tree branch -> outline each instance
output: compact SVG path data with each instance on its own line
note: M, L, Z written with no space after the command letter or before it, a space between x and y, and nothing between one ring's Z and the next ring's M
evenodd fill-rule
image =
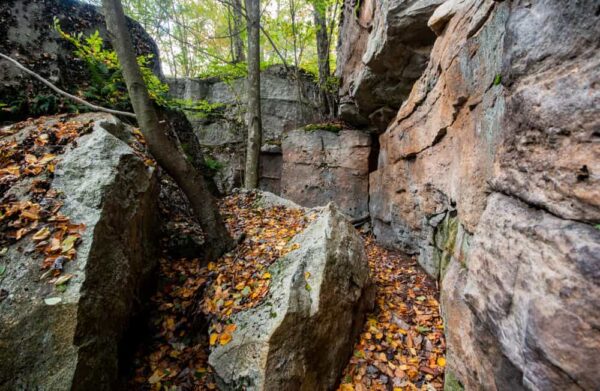
M126 112L110 109L95 105L67 92L62 90L38 74L22 65L22 64L10 57L1 53L0 54L0 58L4 59L10 62L22 71L28 74L41 82L59 94L64 96L78 103L86 106L98 111L106 112L112 114L136 118L135 114L130 112Z

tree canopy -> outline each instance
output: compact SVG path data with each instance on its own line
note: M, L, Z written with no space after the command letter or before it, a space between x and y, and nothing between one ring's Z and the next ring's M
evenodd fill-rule
M160 49L164 72L170 76L200 77L228 73L245 73L245 66L236 66L240 59L236 49L236 44L243 43L245 52L247 37L244 3L236 0L122 0L126 14L140 23L156 41ZM318 57L316 39L319 28L315 24L314 15L315 9L325 16L329 50L329 67L335 67L335 39L341 6L341 0L270 0L261 2L261 67L277 64L295 65L318 76ZM241 23L237 22L236 8L241 4ZM99 0L88 0L88 2L98 4Z

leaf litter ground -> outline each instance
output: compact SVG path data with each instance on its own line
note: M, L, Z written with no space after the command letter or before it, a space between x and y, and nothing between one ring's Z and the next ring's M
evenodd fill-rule
M255 194L241 192L222 199L220 208L232 236L245 238L238 247L218 260L203 266L201 260L183 258L172 255L165 243L172 238L163 237L163 256L160 262L159 289L152 299L149 336L140 343L135 354L134 364L135 368L130 383L131 389L164 390L217 390L208 362L211 345L229 343L236 325L229 320L233 313L258 305L268 292L271 277L267 270L268 266L294 248L287 243L315 218L300 211L279 206L267 208L258 206ZM342 377L339 391L362 390L435 390L443 388L444 359L445 343L436 287L414 260L382 248L369 236L364 236L372 274L377 286L377 297L374 311L368 315L362 332ZM181 216L171 216L169 218L185 222ZM177 225L185 230L185 223ZM208 325L203 324L203 319L208 319ZM176 231L166 235L177 235Z

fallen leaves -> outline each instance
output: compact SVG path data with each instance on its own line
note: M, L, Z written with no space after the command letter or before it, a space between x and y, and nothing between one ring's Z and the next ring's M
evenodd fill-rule
M58 191L50 188L56 162L69 145L76 143L77 138L90 130L92 124L75 121L69 121L67 117L43 117L36 120L25 121L13 126L10 131L4 130L0 143L0 248L5 249L32 234L21 246L35 257L40 259L40 268L47 271L42 277L52 276L56 278L61 274L65 263L74 259L84 226L71 223L69 218L59 213L62 206ZM71 277L60 279L58 285L55 278L48 282L61 286L68 282Z
M210 347L229 344L235 337L236 325L230 321L231 314L255 306L267 295L273 275L267 268L282 256L298 247L288 244L292 237L305 228L311 218L304 215L302 211L280 207L262 208L256 205L256 196L252 193L241 193L225 198L221 203L221 212L233 237L245 236L245 240L235 249L221 258L202 266L200 260L171 257L167 254L160 261L160 289L152 299L154 310L151 316L152 330L152 339L143 343L138 351L132 388L148 387L153 390L167 389L196 390L217 389L207 362ZM199 334L193 320L198 300L202 301L199 309L210 322L207 340L194 340L193 336ZM195 231L183 223L179 228L183 232ZM169 220L186 221L180 216L169 216ZM164 238L162 243L167 243L171 238Z
M232 314L255 306L267 295L272 275L267 269L273 262L299 246L288 243L293 237L304 229L312 218L299 209L289 209L282 206L263 208L256 205L256 195L252 193L242 193L223 199L221 210L230 231L234 237L244 234L246 239L233 251L226 254L216 263L209 263L210 281L207 287L202 304L203 313L211 319L210 332L219 334L219 343L223 345L231 342L232 334L227 323Z
M443 323L439 311L439 304L436 298L437 292L431 280L416 264L415 260L409 260L396 253L388 251L377 245L372 237L366 237L366 244L370 267L377 286L376 309L368 317L358 343L354 346L354 353L347 366L339 390L426 390L443 388L445 341L443 334Z

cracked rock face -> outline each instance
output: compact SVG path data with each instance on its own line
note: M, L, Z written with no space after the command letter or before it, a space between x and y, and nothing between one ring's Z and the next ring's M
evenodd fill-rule
M185 78L173 79L168 80L171 95L176 98L198 101L202 100L221 106L206 115L193 110L186 113L205 155L218 162L221 167L216 172L214 178L220 192L227 193L241 185L244 171L246 131L245 126L245 99L246 89L245 78L226 82L213 78L205 79ZM274 65L261 72L261 92L262 140L259 187L264 190L280 194L281 170L281 140L283 132L317 121L322 115L322 108L318 107L318 87L309 75L300 72L300 79L296 81L295 76L282 66Z
M307 131L303 129L298 129L284 135L282 143L283 160L281 186L281 192L282 196L306 207L322 206L332 201L339 205L341 211L354 219L360 219L368 216L368 186L369 156L371 152L371 136L364 132L353 130L343 130L336 133L324 130Z
M60 156L51 186L64 194L62 212L74 222L85 224L76 259L65 264L64 273L74 275L62 293L53 289L53 285L41 280L40 261L25 253L18 243L8 248L8 254L3 258L6 271L0 278L0 287L10 293L0 304L0 390L114 390L118 376L118 348L131 318L138 310L157 263L153 247L156 239L158 186L154 169L147 167L128 145L112 134L123 134L125 126L112 116L104 114L87 114L71 119L80 122L94 121L93 131L78 138L74 147Z
M269 295L259 306L233 315L232 320L237 326L231 342L226 345L217 347L210 353L209 362L214 369L221 390L329 390L336 386L342 371L352 351L353 342L360 332L366 311L373 306L374 292L362 239L332 203L321 210L319 217L291 242L301 246L275 263L269 268L272 278Z
M437 36L428 65L380 139L381 151L377 170L370 175L370 209L375 234L382 243L416 254L428 272L441 280L443 312L447 323L448 353L447 380L470 389L599 389L600 373L592 368L600 350L598 289L600 201L600 40L600 14L597 1L565 2L554 0L501 2L489 0L449 0L434 11L428 23ZM348 62L339 66L355 66Z
M435 35L427 26L427 21L433 13L435 9L444 0L396 0L386 1L364 0L345 0L340 31L336 76L340 78L340 116L348 122L356 126L371 124L383 131L409 93L413 84L419 77L426 66Z

